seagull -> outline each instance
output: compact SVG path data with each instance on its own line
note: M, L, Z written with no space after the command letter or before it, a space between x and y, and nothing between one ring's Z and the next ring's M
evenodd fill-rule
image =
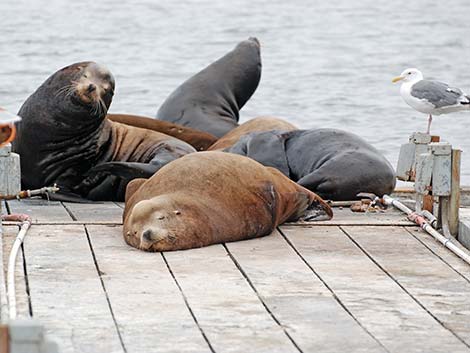
M417 68L408 68L402 72L400 76L393 78L392 83L403 81L400 90L400 94L406 103L413 108L418 111L429 115L427 133L429 135L432 119L432 115L438 115L465 110L470 110L470 97L460 89L439 81L424 80L423 75Z

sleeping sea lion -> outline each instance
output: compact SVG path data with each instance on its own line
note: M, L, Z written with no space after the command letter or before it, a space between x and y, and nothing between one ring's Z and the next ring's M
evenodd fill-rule
M282 119L274 117L266 116L257 117L247 121L229 132L208 148L209 151L218 150L222 150L229 147L233 145L244 135L254 132L270 131L273 130L288 131L297 130L297 127L290 123Z
M172 162L162 168L148 180L138 179L130 182L127 189L123 231L125 241L131 246L148 251L164 251L188 249L219 243L235 241L268 235L280 224L289 220L320 218L332 218L332 210L320 197L290 180L276 169L265 167L252 159L232 154L215 151L190 154Z
M365 140L354 134L342 130L326 129L321 129L286 131L276 131L254 132L243 136L232 146L224 149L224 151L250 157L264 165L274 167L299 184L316 193L323 198L333 200L354 200L359 192L369 192L381 196L389 193L394 189L396 181L394 169L382 154Z

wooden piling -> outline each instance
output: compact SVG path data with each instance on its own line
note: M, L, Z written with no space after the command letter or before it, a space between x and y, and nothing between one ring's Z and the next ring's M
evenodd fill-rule
M454 149L452 150L451 181L451 194L449 200L449 230L453 236L457 236L459 227L459 218L460 196L460 173L461 151L462 150Z

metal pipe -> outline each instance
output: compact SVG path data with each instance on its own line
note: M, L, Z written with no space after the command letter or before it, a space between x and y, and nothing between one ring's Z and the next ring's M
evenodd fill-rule
M438 241L460 258L467 263L470 264L470 255L462 250L452 242L451 238L447 238L435 230L426 220L423 216L413 211L399 201L393 198L388 195L384 195L383 198L384 202L388 205L392 205L398 209L406 213L409 219L414 222L418 225L425 231L432 236Z
M29 215L23 214L4 215L2 219L6 221L12 221L21 222L21 228L15 240L10 252L8 265L7 280L8 284L7 285L8 290L7 295L8 295L9 315L10 319L15 319L17 315L16 304L15 274L16 259L20 248L23 242L28 230L31 225L32 221Z
M21 199L37 196L43 195L51 193L55 193L59 191L59 188L55 185L51 187L44 187L40 189L30 190L25 190L21 191L17 194L11 195L0 195L0 199L6 200Z
M437 218L430 212L426 210L424 210L420 213L430 222L430 225L434 228L436 228L437 224Z

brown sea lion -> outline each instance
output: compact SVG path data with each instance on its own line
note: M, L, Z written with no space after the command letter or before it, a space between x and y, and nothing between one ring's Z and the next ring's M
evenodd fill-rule
M274 117L266 116L260 116L247 121L229 132L208 148L209 151L218 150L222 150L226 148L230 147L236 143L243 135L254 132L271 131L269 130L290 131L295 130L298 128L290 123L282 119Z
M131 246L148 251L166 251L187 249L263 236L271 233L278 225L290 220L332 217L332 210L320 197L290 180L276 169L263 166L252 159L232 154L214 151L191 154L174 161L162 168L148 180L138 179L129 183L127 190L123 230L125 241Z
M260 81L261 71L260 42L255 38L251 38L241 42L230 52L184 82L167 98L158 110L157 118L208 132L220 138L238 125L239 111L254 93Z
M217 141L217 137L208 133L199 130L165 121L147 117L125 114L108 114L107 118L112 121L122 123L128 125L151 130L163 133L167 135L175 137L190 144L198 151L204 151Z
M113 76L104 66L91 62L80 62L61 69L48 78L25 102L18 113L23 119L18 125L18 134L13 146L15 151L21 155L22 183L24 188L33 189L55 184L60 188L59 194L55 194L54 198L68 201L97 200L123 200L125 187L129 180L139 177L148 177L168 162L189 153L195 152L194 148L188 144L173 137L153 131L114 122L105 118L112 99L115 85ZM113 169L120 168L120 176L113 175Z

